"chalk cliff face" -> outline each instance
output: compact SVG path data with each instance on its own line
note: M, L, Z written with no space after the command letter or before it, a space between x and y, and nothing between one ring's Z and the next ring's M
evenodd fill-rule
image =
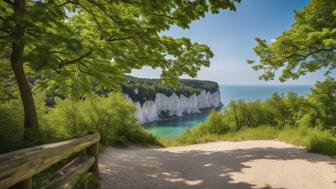
M125 98L130 101L134 103L136 107L136 111L135 115L137 119L140 123L144 123L159 120L161 114L168 114L168 116L175 116L180 117L184 115L184 114L197 113L201 112L201 109L209 108L213 108L221 106L220 98L220 94L218 90L214 92L204 90L199 94L193 94L188 97L184 96L183 94L179 96L174 93L170 96L166 96L165 94L160 93L156 93L155 100L151 100L145 101L141 106L140 102L133 102L131 98L125 93Z

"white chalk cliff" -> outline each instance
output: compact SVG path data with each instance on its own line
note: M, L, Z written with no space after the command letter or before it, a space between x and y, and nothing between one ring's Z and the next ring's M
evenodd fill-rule
M174 93L169 97L164 94L160 93L156 93L155 101L150 100L146 101L141 105L140 102L133 102L131 98L130 99L126 93L125 98L130 101L134 103L136 107L136 111L135 114L136 118L140 123L144 123L159 120L159 115L163 112L168 113L169 116L176 116L180 117L186 114L195 113L199 113L201 109L210 108L215 108L221 106L220 95L218 90L212 93L208 91L204 90L199 94L194 94L188 97L181 95L179 96Z

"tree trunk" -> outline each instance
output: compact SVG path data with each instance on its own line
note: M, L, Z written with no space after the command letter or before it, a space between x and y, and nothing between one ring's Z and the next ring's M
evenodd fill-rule
M19 88L20 94L24 109L24 126L25 130L33 128L33 129L37 129L38 127L37 115L35 106L31 90L28 83L24 70L23 65L23 56L25 44L23 39L25 30L25 27L22 18L24 18L25 6L25 0L15 0L13 6L14 10L15 24L15 28L12 34L13 39L11 53L10 58L11 66L13 71Z

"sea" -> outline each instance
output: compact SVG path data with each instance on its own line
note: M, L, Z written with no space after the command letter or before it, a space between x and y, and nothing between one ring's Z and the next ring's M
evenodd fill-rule
M269 98L274 92L285 95L289 92L295 92L298 94L303 96L308 94L313 85L220 85L219 88L221 97L221 101L223 105L223 108L232 100L244 99L245 101L262 100ZM167 139L172 138L182 133L188 129L192 128L196 126L201 122L207 119L210 111L204 111L204 112L197 114L186 115L182 117L170 120L166 120L158 121L146 124L144 126L146 130L156 136Z

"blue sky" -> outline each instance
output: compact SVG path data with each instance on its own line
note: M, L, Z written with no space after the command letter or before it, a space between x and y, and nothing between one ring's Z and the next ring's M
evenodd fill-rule
M184 30L173 26L169 31L165 32L165 35L169 35L175 37L179 37L183 36L191 38L193 41L207 44L211 48L215 55L211 62L210 68L203 68L198 74L197 79L201 79L217 81L220 84L276 84L281 83L277 80L265 82L258 79L259 73L253 70L246 62L247 59L257 59L252 49L256 45L255 40L257 36L268 40L272 40L282 32L289 28L293 20L293 11L301 9L308 3L308 0L243 0L238 6L237 12L221 11L220 14L214 15L208 14L203 18L194 22L190 25L190 29ZM322 80L324 77L322 72L316 72L303 77L298 80L293 81L289 80L284 84L312 84L318 80ZM133 70L132 75L140 77L157 78L160 76L160 70L155 70L146 67L140 70Z

